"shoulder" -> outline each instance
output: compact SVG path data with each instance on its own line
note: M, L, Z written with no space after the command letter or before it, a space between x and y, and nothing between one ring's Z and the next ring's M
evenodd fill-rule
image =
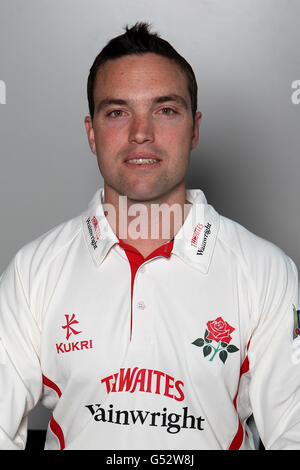
M0 303L2 316L6 311L10 316L14 315L19 318L28 311L35 317L38 322L40 318L40 313L44 304L46 305L54 291L58 278L63 266L65 258L70 251L72 244L81 232L81 217L79 216L59 225L45 233L21 248L12 259L2 275L0 281Z
M255 284L258 290L261 290L263 286L266 287L266 284L281 287L291 281L297 282L297 269L294 263L286 253L279 247L273 243L253 233L238 223L220 215L219 241L235 258Z
M22 280L24 278L25 288L31 289L31 287L39 285L42 278L47 283L48 275L51 270L54 279L63 268L65 260L73 258L80 262L78 256L82 255L87 244L83 235L86 230L86 224L89 214L95 214L98 210L102 189L96 191L96 193L88 205L87 209L80 213L76 216L56 226L20 248L3 274L3 279L10 273L15 272Z
M256 263L261 257L265 261L267 258L280 260L278 259L286 258L287 256L282 249L273 243L263 238L252 232L237 222L229 219L223 216L220 216L220 228L219 237L225 244L246 260L250 261L255 259Z
M23 246L16 254L12 262L21 275L24 274L29 274L35 277L40 273L59 256L68 250L73 241L79 236L82 230L82 219L80 215L60 224Z

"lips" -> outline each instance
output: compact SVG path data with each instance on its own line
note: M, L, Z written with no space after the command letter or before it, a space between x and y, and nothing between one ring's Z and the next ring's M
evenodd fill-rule
M135 152L137 153L132 153L126 156L124 162L124 163L133 164L151 164L160 162L161 159L155 154L146 152Z
M159 166L161 160L157 155L152 153L136 152L137 153L132 153L126 156L124 160L124 162L128 167L135 168L143 168L141 169L152 168L158 166Z

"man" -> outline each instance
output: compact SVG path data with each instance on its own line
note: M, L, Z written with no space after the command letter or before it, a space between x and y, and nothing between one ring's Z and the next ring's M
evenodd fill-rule
M23 449L26 441L26 416L39 399L53 411L47 434L45 449L254 449L253 438L246 421L253 412L260 436L266 449L300 449L300 374L292 359L297 343L297 271L292 261L276 247L250 233L239 225L221 216L208 204L201 190L186 190L185 177L191 150L197 145L201 115L197 110L197 85L191 67L168 43L149 31L147 24L138 24L110 42L94 61L88 81L90 116L84 119L90 147L97 157L104 184L83 214L57 227L20 250L2 277L0 294L1 362L0 447L4 449Z

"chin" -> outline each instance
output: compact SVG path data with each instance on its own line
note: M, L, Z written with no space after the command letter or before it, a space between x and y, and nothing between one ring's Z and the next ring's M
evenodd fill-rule
M122 189L121 193L127 196L129 199L140 202L145 202L153 200L160 197L162 193L163 193L162 188L154 187L150 185L146 185L140 184L141 185L129 184L131 185L126 185Z
M140 191L130 190L132 191L128 191L127 194L126 194L129 199L140 202L148 202L154 200L159 197L159 193L157 196L155 193L147 191Z
M119 184L111 184L110 186L116 194L118 194L121 196L125 196L129 199L136 202L141 203L153 202L157 201L157 203L169 193L178 186L176 185L171 185L169 181L165 180L163 181L157 181L147 184L146 185L146 181L131 182L127 181L120 181Z

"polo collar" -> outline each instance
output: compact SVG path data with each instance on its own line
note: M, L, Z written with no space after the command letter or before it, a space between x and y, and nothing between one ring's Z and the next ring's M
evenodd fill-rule
M89 204L88 208L82 215L82 220L84 236L90 254L96 265L99 266L103 261L110 249L119 241L108 222L103 209L104 189L102 188L98 190Z
M183 225L174 237L174 243L172 253L188 263L193 265L204 273L208 272L214 250L219 228L219 214L208 204L202 190L186 190L186 198L192 205ZM97 267L101 264L111 248L120 241L113 231L104 214L102 203L104 199L104 189L100 189L96 193L90 203L87 210L82 214L82 220L84 236L89 252Z
M180 230L177 233L174 240L174 245L172 253L176 255L188 263L193 265L204 273L208 272L214 250L219 228L219 215L212 206L208 205L203 191L196 189L186 191L186 199L193 204L186 219Z

